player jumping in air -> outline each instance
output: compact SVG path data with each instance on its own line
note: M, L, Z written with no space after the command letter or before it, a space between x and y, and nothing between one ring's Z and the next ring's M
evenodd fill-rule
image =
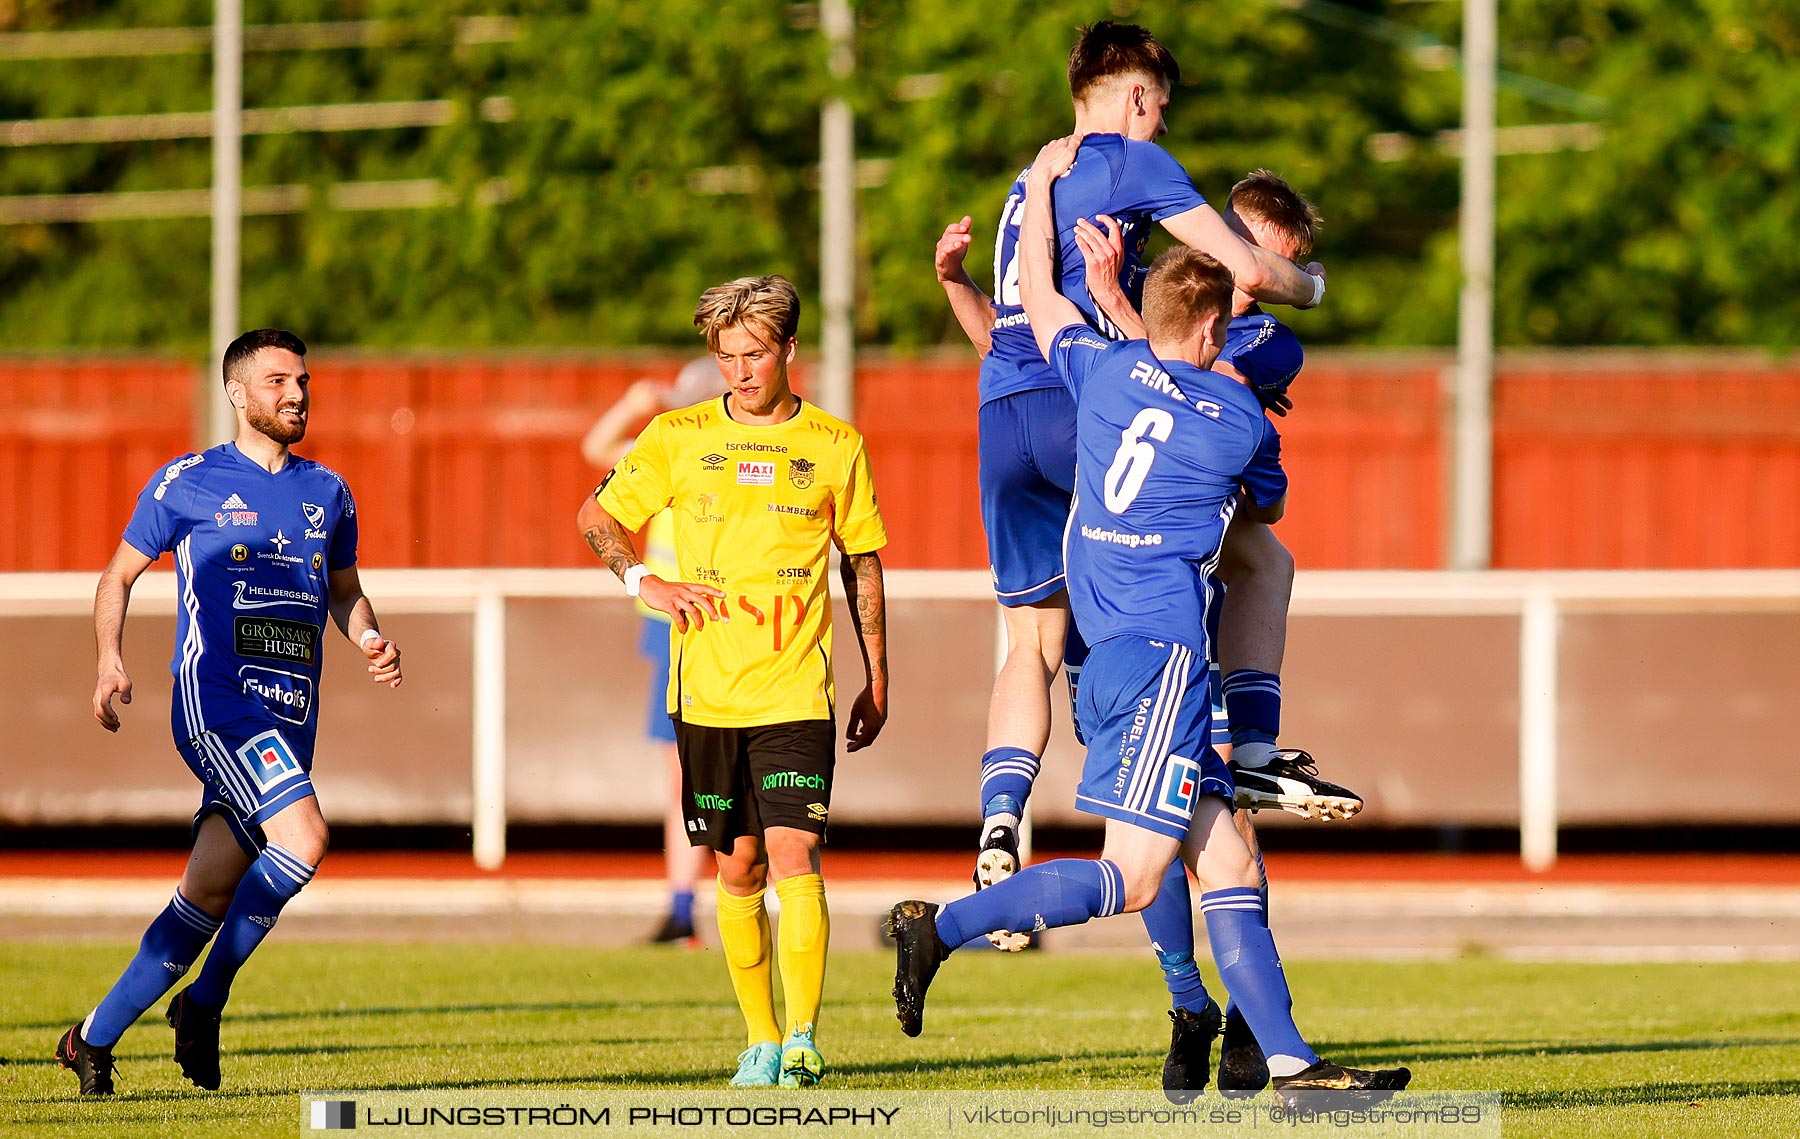
M672 617L673 662L667 695L682 769L689 841L716 851L718 927L726 961L749 1036L732 1085L814 1087L825 1070L815 1038L830 930L818 848L827 823L835 765L835 697L830 656L831 600L825 578L831 544L842 551L842 576L864 658L868 684L848 711L847 751L871 745L886 720L888 677L880 548L887 543L862 438L853 427L793 395L787 380L801 308L794 287L780 276L742 278L703 293L695 318L731 387L726 396L657 416L579 514L588 546L626 583L627 592ZM630 533L664 508L672 512L680 580L666 581L640 563ZM771 880L781 903L779 961L787 1003L785 1033L774 1012L765 885Z
M1078 484L1067 540L1068 579L1075 616L1093 645L1077 699L1089 750L1076 806L1107 820L1103 857L1041 863L946 907L910 900L892 908L888 928L898 947L894 996L904 1032L919 1034L930 981L953 950L984 930L1053 928L1150 906L1183 846L1204 891L1200 902L1221 976L1263 1049L1278 1095L1313 1089L1384 1091L1406 1087L1408 1069L1366 1071L1329 1064L1310 1049L1293 1024L1286 981L1260 905L1255 864L1231 820L1233 790L1229 775L1210 746L1209 645L1204 616L1223 533L1238 508L1267 523L1279 518L1286 497L1277 439L1254 394L1241 383L1205 370L1223 346L1233 284L1229 271L1196 249L1175 249L1153 264L1143 292L1148 340L1107 341L1056 287L1057 232L1050 197L1054 179L1090 158L1077 138L1049 143L1028 171L1019 241L1021 299L1039 349L1077 396Z
M980 383L980 495L997 597L1003 607L1009 647L991 699L981 784L982 838L976 873L978 887L1002 879L1018 869L1018 822L1049 736L1049 686L1064 666L1074 689L1086 651L1079 630L1070 626L1061 544L1074 482L1074 404L1059 378L1038 353L1029 316L1020 303L1017 240L1024 185L1020 179L1003 206L996 239L993 298L973 285L961 263L970 240L968 218L948 228L938 246L938 273L959 322L984 355ZM1249 295L1280 303L1314 305L1323 297L1324 275L1300 271L1291 261L1246 240L1204 201L1178 163L1153 141L1164 133L1163 114L1180 68L1169 51L1141 27L1105 21L1084 29L1070 55L1068 74L1085 160L1058 192L1057 229L1072 238L1076 218L1106 214L1119 219L1126 256L1120 274L1131 285L1153 220L1177 239L1221 259ZM1242 599L1233 618L1244 641L1273 622L1262 611L1274 608L1276 626L1284 616L1293 565L1278 542L1234 540L1228 555ZM1117 335L1089 295L1077 257L1065 258L1062 289L1093 327ZM1287 809L1315 810L1321 788L1288 788ZM1256 668L1257 689L1279 702L1279 682L1274 673ZM1361 803L1352 796L1337 805L1337 813L1351 813ZM1278 760L1272 746L1260 758ZM1300 768L1283 775L1308 777Z
M236 974L274 926L283 908L311 880L326 850L328 833L310 778L317 718L316 701L327 617L362 650L375 683L400 685L399 648L380 634L356 569L358 524L351 492L338 474L288 450L305 436L310 403L304 344L289 332L263 328L238 337L223 355L224 382L239 423L236 441L176 459L153 475L96 590L95 621L99 656L93 713L109 732L121 727L113 701L130 704L132 685L123 661L123 627L133 583L163 552L174 552L179 596L174 673L173 730L178 751L203 786L190 859L170 903L146 930L136 955L96 1009L62 1035L54 1056L79 1076L82 1095L113 1094L113 1047L127 1028L187 971L210 940L214 946L198 976L167 1008L175 1033L174 1056L188 1080L208 1090L220 1087L219 1025Z

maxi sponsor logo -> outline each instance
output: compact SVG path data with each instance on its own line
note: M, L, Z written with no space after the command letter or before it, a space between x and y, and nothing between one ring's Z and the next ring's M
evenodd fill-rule
M235 648L238 655L310 665L316 663L321 628L315 625L281 618L237 616L234 620Z
M741 460L737 463L736 481L739 485L772 486L774 482L775 466L773 462Z
M281 719L296 725L304 725L308 720L313 702L313 682L309 677L282 670L253 665L244 665L238 670L244 693L259 698L271 713Z

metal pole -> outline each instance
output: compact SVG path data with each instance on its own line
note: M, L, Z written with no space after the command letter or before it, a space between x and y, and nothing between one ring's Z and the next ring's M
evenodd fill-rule
M1495 91L1497 72L1497 0L1464 0L1463 105L1460 240L1462 283L1459 306L1458 364L1454 408L1454 467L1452 500L1450 566L1460 570L1488 569L1492 559L1493 464L1492 459L1493 297L1495 246Z
M830 413L849 420L854 413L854 312L856 237L853 112L847 99L836 95L823 104L821 122L821 289L822 297L821 372L817 395L820 405ZM830 72L835 81L845 82L854 71L854 19L848 0L822 0L820 11L822 28L831 46Z
M196 403L198 434L196 451L235 436L235 414L225 394L219 369L226 348L238 334L240 270L243 0L215 0L212 157L212 202L210 356L202 371Z
M1520 700L1519 757L1521 857L1528 870L1545 871L1555 863L1558 851L1558 732L1560 611L1557 598L1548 592L1527 597L1521 620L1519 692Z
M479 869L497 870L505 861L507 838L506 770L506 598L497 586L483 585L475 598L473 644L474 658L472 724L473 739L471 831L473 860Z

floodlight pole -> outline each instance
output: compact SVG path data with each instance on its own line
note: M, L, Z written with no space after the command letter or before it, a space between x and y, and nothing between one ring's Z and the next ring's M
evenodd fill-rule
M1458 354L1454 400L1453 465L1449 563L1453 570L1489 569L1492 559L1493 482L1492 391L1494 353L1493 306L1495 251L1495 94L1497 74L1497 0L1464 0L1463 52L1463 101L1460 242L1462 278L1459 306Z
M240 273L243 0L215 0L213 95L210 356L200 375L196 404L196 450L201 450L235 436L235 414L224 392L219 369L226 348L238 334Z
M849 101L839 92L824 102L821 118L821 224L820 247L822 316L820 380L815 395L824 410L848 420L854 416L854 315L856 234L853 113ZM822 29L830 46L829 69L834 82L843 83L854 73L854 19L848 0L823 0L819 8Z

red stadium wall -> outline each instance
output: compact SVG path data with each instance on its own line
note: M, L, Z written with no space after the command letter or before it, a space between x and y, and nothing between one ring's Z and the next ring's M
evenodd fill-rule
M1504 568L1768 567L1800 564L1800 371L1743 356L1604 354L1518 355L1503 359L1495 390L1495 565ZM313 355L315 418L304 452L341 470L355 488L364 517L363 562L374 567L573 566L589 564L573 528L574 511L596 478L577 455L576 443L595 415L640 375L673 376L683 358L575 355L398 356L319 350ZM193 369L168 358L0 358L0 571L98 570L114 547L137 492L157 465L187 449L193 414ZM1294 489L1280 532L1304 568L1435 568L1444 564L1446 444L1445 356L1318 353L1296 391L1298 406L1280 425ZM858 422L867 435L892 540L887 561L899 567L970 568L986 564L976 497L974 364L969 356L907 359L866 355L858 371Z

